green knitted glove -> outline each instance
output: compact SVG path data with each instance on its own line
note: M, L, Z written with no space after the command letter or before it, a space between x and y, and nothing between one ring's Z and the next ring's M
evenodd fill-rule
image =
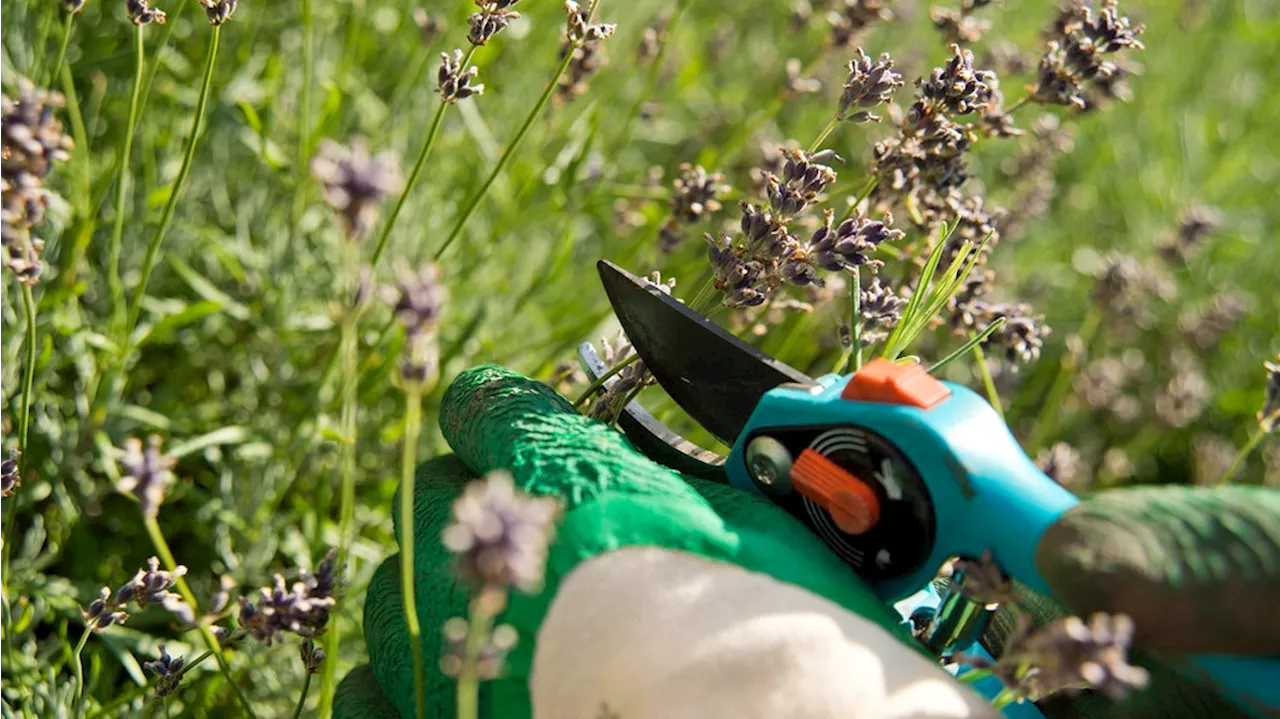
M439 457L420 466L415 487L415 577L424 656L428 657L428 716L453 717L455 687L433 662L445 651L439 629L449 617L465 615L467 595L452 573L452 560L439 539L464 483L492 469L507 469L525 492L558 497L565 508L549 555L546 588L534 597L515 593L501 619L521 635L503 678L482 684L482 715L516 719L535 715L592 719L619 706L645 707L643 716L679 716L652 697L665 691L678 692L680 679L706 675L707 692L752 693L743 683L818 681L838 664L841 681L827 681L820 692L798 683L796 696L772 710L762 705L751 716L829 716L821 701L870 705L908 717L935 705L947 716L995 716L986 701L945 673L915 644L900 617L882 602L806 527L769 502L726 486L684 477L642 456L616 430L580 415L552 389L495 366L466 371L447 389L439 423L456 456ZM403 620L397 557L392 556L377 570L367 593L364 615L370 665L352 672L339 687L334 713L340 719L411 717L414 697L411 656ZM599 675L600 705L587 712L564 703L576 691L562 675L595 670L593 663L573 658L579 651L596 663L630 665L627 681ZM659 647L665 627L708 637L688 636L689 656L646 658L647 636ZM656 574L642 586L620 586L616 573ZM596 654L612 642L618 645L620 657ZM680 667L678 677L654 676L666 666ZM612 604L603 618L594 616L594 604ZM659 689L639 697L645 681ZM795 637L779 637L770 624ZM847 689L866 699L840 696ZM742 697L722 695L725 705ZM755 605L772 600L767 612Z
M610 696L632 709L623 718L728 715L695 706L681 713L667 705L646 704L627 692L678 693L682 679L704 677L713 703L730 704L736 697L714 694L720 685L736 686L754 702L743 716L828 716L820 706L761 705L789 680L800 695L819 694L804 678L822 676L821 660L792 675L777 667L760 676L740 664L768 664L774 653L799 666L794 647L731 646L733 638L767 622L761 618L822 615L856 645L882 658L871 670L849 665L829 684L857 684L873 673L879 675L856 690L884 699L867 713L847 712L841 716L990 716L985 703L923 658L897 615L882 604L811 531L772 504L729 487L682 476L643 457L617 431L583 417L551 389L500 368L482 367L462 374L447 391L441 408L440 425L455 454L432 459L418 469L415 492L415 577L427 677L428 717L454 717L454 684L433 662L445 651L439 629L449 617L465 615L468 596L453 575L452 558L439 540L463 485L491 469L508 469L525 492L556 496L566 508L548 560L546 589L534 596L515 595L501 620L516 627L521 637L504 678L482 684L482 717L545 716L594 719L618 711ZM1164 586L1178 602L1211 582L1238 576L1215 556L1233 554L1232 540L1210 526L1251 527L1235 537L1280 547L1275 537L1256 530L1257 512L1274 506L1275 494L1213 504L1195 490L1165 490L1144 501L1123 493L1107 493L1072 512L1045 544L1039 563L1057 593L1072 602L1071 611L1133 611L1132 593L1099 599L1102 585L1139 587L1147 598ZM364 629L371 662L348 675L338 689L334 714L339 719L376 719L413 716L412 662L402 608L397 555L377 570L366 597ZM1153 672L1153 688L1120 705L1092 696L1042 703L1049 719L1231 716L1232 710L1212 693L1187 684L1152 656L1142 654L1141 663ZM1142 562L1102 562L1133 541L1132 531L1165 538L1164 543L1227 574L1202 571L1189 583L1184 572L1152 573ZM665 648L662 625L644 622L646 601L659 603L691 650L647 659L649 645ZM606 702L586 710L554 701L574 693L554 677L577 672ZM1064 607L1030 596L1026 605L1039 622L1063 614ZM625 664L635 655L636 675L619 680L598 673L598 665ZM703 603L725 615L746 617L719 629L695 609ZM838 664L829 643L816 642L804 651ZM1275 581L1275 555L1257 549L1272 562L1256 581ZM888 696L903 685L930 687L933 692ZM1097 532L1098 522L1118 520L1126 532ZM619 586L618 571L633 573L635 586ZM998 649L1002 623L983 640ZM718 594L699 586L699 580L731 588ZM669 663L676 675L648 676ZM679 597L701 591L700 601L680 603ZM730 646L718 655L702 648L718 643ZM1253 620L1241 615L1231 636ZM750 605L752 598L768 606L767 614ZM718 677L707 665L728 666ZM1183 531L1194 514L1197 531ZM1137 612L1141 629L1150 622Z

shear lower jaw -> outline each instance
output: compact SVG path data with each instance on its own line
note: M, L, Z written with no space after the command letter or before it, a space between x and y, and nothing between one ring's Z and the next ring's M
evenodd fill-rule
M700 447L687 440L658 421L636 401L627 404L618 419L619 426L635 446L649 458L666 466L688 475L721 482L725 482L724 467L725 457ZM591 342L584 342L579 347L579 363L590 381L596 381L609 370ZM613 377L604 381L605 390L611 387L617 378Z

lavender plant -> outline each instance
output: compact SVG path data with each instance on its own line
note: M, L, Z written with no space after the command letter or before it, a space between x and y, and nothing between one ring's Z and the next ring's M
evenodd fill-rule
M1045 472L1076 492L1130 482L1280 483L1274 436L1275 332L1267 312L1277 255L1264 230L1277 222L1266 159L1280 152L1268 122L1280 109L1250 88L1274 82L1280 58L1233 6L1178 13L1156 3L1067 0L1059 8L954 0L919 7L869 0L812 0L785 7L752 1L707 13L692 3L543 5L488 0L465 8L171 0L6 5L2 184L6 277L3 304L3 693L12 709L41 715L140 716L162 708L186 715L328 713L339 673L364 660L357 609L376 557L392 544L389 496L417 460L440 448L433 427L440 386L463 367L493 361L554 380L605 422L638 398L661 419L680 420L662 398L636 394L653 382L623 339L608 342L610 392L560 369L582 339L614 334L590 264L602 256L643 273L749 341L811 373L855 369L863 357L887 353L983 390ZM470 682L497 673L517 637L460 617L442 629L446 664ZM163 587L143 609L97 589L126 586L139 568ZM412 316L447 302L432 290L369 301L388 282L438 287L448 285L447 316L418 323ZM1057 649L1090 646L1076 627L1050 642ZM1071 661L1037 676L1057 679L1084 666ZM406 271L437 255L435 274ZM278 567L313 567L292 577Z

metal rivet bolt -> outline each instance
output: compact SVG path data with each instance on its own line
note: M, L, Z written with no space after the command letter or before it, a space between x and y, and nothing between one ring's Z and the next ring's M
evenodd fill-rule
M793 459L791 454L781 442L770 436L762 435L752 439L748 444L745 451L746 461L750 475L760 489L772 495L784 495L792 492L791 470Z

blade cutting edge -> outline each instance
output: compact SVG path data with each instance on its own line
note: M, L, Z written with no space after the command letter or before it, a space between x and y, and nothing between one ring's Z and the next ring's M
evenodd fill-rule
M722 443L733 445L761 398L770 390L784 383L813 384L813 380L803 373L769 356L726 331L650 283L605 260L600 260L598 268L606 293L627 337L656 380L680 407Z

